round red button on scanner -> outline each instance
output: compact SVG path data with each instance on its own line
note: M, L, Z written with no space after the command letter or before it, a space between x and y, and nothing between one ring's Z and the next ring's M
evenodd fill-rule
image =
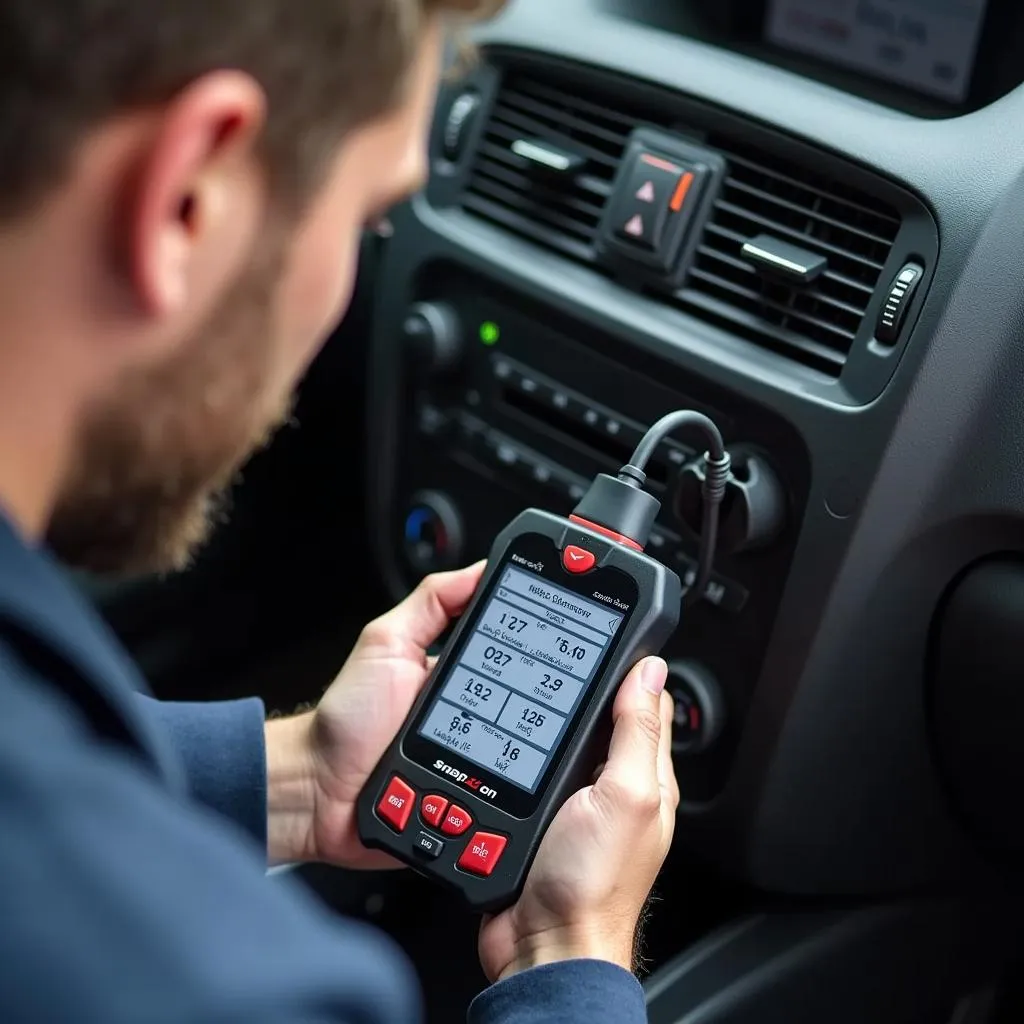
M571 573L578 574L586 572L593 568L596 562L596 557L593 553L575 545L567 545L563 551L562 559L564 568Z
M415 792L406 782L396 775L391 780L380 801L377 806L377 815L398 832L402 832L408 823L415 803Z
M466 832L474 822L469 813L456 805L452 805L441 827L441 833L452 836L459 836Z
M449 803L447 799L434 793L423 797L420 808L421 817L426 824L436 827L440 825Z
M491 875L502 855L507 843L507 837L483 832L476 832L466 846L457 863L457 867L470 873L483 877Z

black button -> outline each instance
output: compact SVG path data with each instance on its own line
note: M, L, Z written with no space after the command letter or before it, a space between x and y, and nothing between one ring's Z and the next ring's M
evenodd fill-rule
M538 395L542 389L542 385L532 374L520 372L515 377L517 389L527 395Z
M681 468L691 461L694 457L695 453L691 450L674 442L664 442L659 451L659 456L663 455L667 464L676 468Z
M418 425L420 432L427 436L436 437L443 434L448 424L447 418L441 410L430 404L420 407L418 418Z
M520 476L536 485L546 488L555 487L556 475L556 470L549 464L532 453L521 452L516 468Z
M507 360L501 359L495 359L492 364L492 369L494 376L500 380L511 380L515 371L513 367Z
M486 457L486 439L487 429L485 424L473 417L463 413L459 417L457 425L458 437L458 443L463 450L477 457Z
M482 434L479 444L480 457L495 468L501 469L516 470L520 461L522 453L518 447L503 435L493 430L485 429Z
M548 390L547 396L552 407L557 410L568 415L577 415L578 402L569 392L557 387Z
M433 836L426 832L420 832L416 838L414 845L414 849L417 854L428 859L435 859L439 857L443 851L445 845L443 841Z
M575 502L581 501L587 492L589 486L577 479L569 481L568 488L568 495L571 500Z
M602 432L607 436L615 439L625 446L632 448L638 444L643 435L643 431L631 423L616 416L612 415L603 417L601 423Z

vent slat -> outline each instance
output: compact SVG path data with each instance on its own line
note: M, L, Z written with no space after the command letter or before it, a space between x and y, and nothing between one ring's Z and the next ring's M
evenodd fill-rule
M858 215L863 215L888 224L896 234L901 224L900 219L894 214L858 202L846 196L839 196L832 190L816 185L808 179L799 179L774 168L769 169L755 158L743 156L716 138L711 141L728 161L734 172L742 168L760 175L767 175L784 185L810 193L819 198L844 205Z
M507 69L479 145L462 202L466 211L602 272L608 271L596 262L596 237L621 160L635 128L650 126L698 136L727 160L727 171L682 288L661 301L747 341L831 377L839 376L852 347L872 336L867 317L903 222L897 211L866 193L822 172L809 148L805 165L772 152L771 140L758 146L675 122L668 110L632 108L612 90L561 82L557 73L528 73ZM741 255L743 245L758 234L771 235L828 258L828 268L810 285L794 285L764 276ZM587 162L583 173L561 177L540 175L510 148L513 142L522 137L536 138L578 152Z
M594 255L592 246L571 237L541 222L533 220L479 194L467 196L464 202L464 208L530 239L539 242L552 249L566 254L583 263L592 262Z
M794 358L794 351L804 356L799 361L830 376L837 376L845 362L844 357L830 346L819 344L799 334L764 322L759 316L748 314L730 302L717 300L703 292L685 288L677 297L678 304L690 313L707 313L700 319L707 319L771 351Z
M716 208L741 218L751 221L754 227L751 231L751 236L765 230L771 234L781 234L799 244L808 245L813 242L813 247L857 264L877 275L883 267L883 263L852 252L842 247L822 240L809 238L804 234L783 224L769 216L725 200L719 199L716 204Z
M621 152L626 146L628 139L628 132L606 130L597 124L573 113L565 108L555 108L508 89L502 94L500 110L510 110L553 122L561 131L567 128L572 132L580 132L586 136L598 139L612 148L616 148Z
M501 109L492 121L488 134L498 136L511 142L524 137L540 137L556 142L577 151L590 161L608 168L608 177L612 178L621 158L621 154L613 156L576 137L553 128L533 117L506 109Z
M589 121L595 124L615 125L615 129L625 138L637 127L657 125L656 120L646 121L641 118L617 111L609 105L589 101L575 93L569 94L558 88L546 85L534 79L525 79L520 77L511 85L506 85L502 91L502 95L522 93L557 107L570 103L573 109L586 116Z
M761 279L754 267L740 259L702 244L698 249L698 255L703 259L710 259L726 265L737 276L744 276L749 279L749 287L756 290ZM819 288L813 288L800 293L814 300L830 306L838 311L857 318L863 317L866 308L862 305L854 305L826 293Z
M528 178L522 171L522 160L504 146L485 139L481 144L479 154L482 163L497 164L519 173L522 178ZM577 175L575 185L579 190L590 194L601 208L611 193L611 180L588 174Z
M530 217L544 222L549 226L554 226L584 241L592 239L595 224L588 222L583 222L555 209L531 199L513 188L509 188L497 182L485 179L480 179L475 182L479 193L492 200L498 200L523 217Z
M596 226L602 215L602 205L599 198L596 202L585 199L568 192L560 192L533 181L527 176L498 164L481 161L476 170L476 174L495 181L499 184L511 190L525 202L546 206L550 204L567 207Z
M814 221L858 236L872 243L887 246L891 245L892 238L883 237L824 214L813 208L809 208L779 197L763 189L755 187L730 177L726 182L726 188L742 192L762 203L770 204Z
M828 335L834 335L839 342L850 343L855 336L855 331L845 330L836 323L827 321L800 311L789 304L768 298L765 294L739 285L729 280L707 272L695 267L691 272L691 278L703 281L719 289L726 291L751 305L767 312L771 312L783 318L783 325L787 325L787 320L792 319L814 327Z

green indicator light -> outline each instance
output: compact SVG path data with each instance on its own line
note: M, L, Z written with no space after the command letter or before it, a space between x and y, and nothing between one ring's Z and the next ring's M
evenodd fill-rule
M487 346L494 346L500 340L500 329L496 323L491 321L487 321L481 324L479 334L481 342Z

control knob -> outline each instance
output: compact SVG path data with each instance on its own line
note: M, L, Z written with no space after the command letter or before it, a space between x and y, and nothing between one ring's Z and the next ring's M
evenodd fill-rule
M434 374L440 374L453 370L458 364L462 354L462 333L459 318L455 310L444 302L419 302L409 308L402 327L406 348L419 370Z
M762 454L748 449L736 448L732 450L733 463L720 513L718 545L720 550L731 553L760 549L768 546L775 541L784 528L786 520L786 496L782 482ZM674 503L676 515L694 536L699 537L702 523L704 470L701 462L693 462L681 469Z
M670 662L667 689L675 702L672 749L674 753L689 755L700 753L711 747L720 736L724 726L726 715L724 698L719 685L711 672L698 662L689 659Z
M453 567L461 560L464 543L464 533L462 517L454 503L444 494L434 491L425 491L414 495L403 525L403 546L408 561L415 570L424 575Z

